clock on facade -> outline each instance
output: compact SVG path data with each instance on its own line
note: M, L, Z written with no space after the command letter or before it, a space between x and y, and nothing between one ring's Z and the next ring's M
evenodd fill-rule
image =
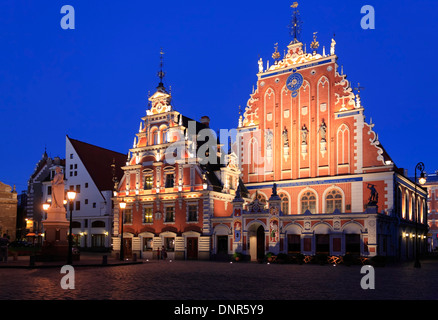
M303 76L299 73L293 73L288 77L286 81L286 88L292 92L292 97L296 97L298 95L298 91L302 85L303 83Z

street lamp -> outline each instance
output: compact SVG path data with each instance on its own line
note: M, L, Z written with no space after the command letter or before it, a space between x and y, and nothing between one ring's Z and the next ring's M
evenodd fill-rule
M43 206L43 212L44 210L45 214L47 214L47 212L50 207L50 203L47 202L43 203L42 208ZM40 245L40 237L39 232L40 228L39 221L38 222L38 228L37 232L38 238L38 245ZM41 218L41 220L46 219L46 215L44 215L45 216ZM42 238L42 233L41 236Z
M414 267L417 268L421 268L421 265L419 260L418 249L418 212L417 189L417 169L420 173L420 177L418 181L422 186L426 181L425 172L424 174L425 167L424 163L420 162L416 165L415 170L415 191L414 200L415 206L414 204L415 224L416 233L415 238L415 260Z
M119 204L119 206L121 210L121 234L120 251L120 260L123 261L124 261L124 253L123 238L123 234L124 216L124 210L126 207L126 202L125 202L122 200Z
M69 201L70 213L69 233L68 246L68 259L67 264L71 265L72 263L72 246L73 242L72 229L72 218L73 204L73 200L74 202L76 196L76 192L74 191L68 191L67 193L67 197Z

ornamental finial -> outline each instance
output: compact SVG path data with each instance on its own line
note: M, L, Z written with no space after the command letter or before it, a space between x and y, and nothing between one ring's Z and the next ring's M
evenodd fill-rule
M274 45L275 51L272 55L272 57L275 61L276 64L277 62L278 61L280 57L280 53L278 51L278 43L275 43Z
M293 43L298 43L300 38L302 22L300 18L300 14L297 8L299 3L295 2L290 7L294 9L292 16L290 28L290 34L293 38L292 44Z
M163 79L165 75L165 72L163 72L163 57L164 53L161 47L160 54L160 70L157 74L160 79L160 81L158 87L164 88Z

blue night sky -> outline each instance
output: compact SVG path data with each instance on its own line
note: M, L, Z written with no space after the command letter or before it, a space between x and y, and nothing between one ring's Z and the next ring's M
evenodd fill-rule
M0 4L0 149L0 181L16 186L19 193L27 188L27 181L47 146L48 155L65 157L65 136L127 154L147 106L148 91L154 92L158 82L160 47L164 50L165 87L171 86L174 107L187 116L199 120L202 115L209 115L213 129L237 127L239 104L244 108L257 78L259 56L270 60L276 42L281 54L291 40L288 31L291 15L291 1L228 0L218 1L94 1L72 0L40 1L2 0ZM433 55L437 52L437 23L438 1L338 1L306 0L299 3L303 27L301 39L309 48L313 33L317 30L319 43L329 52L331 37L336 33L338 63L354 86L359 82L365 88L361 94L367 122L371 117L382 144L399 167L407 168L412 175L417 162L423 161L429 174L438 169L437 140L436 82L437 66ZM362 5L373 5L377 22L374 30L363 30L360 25ZM60 25L62 6L69 4L75 8L75 30L63 30Z

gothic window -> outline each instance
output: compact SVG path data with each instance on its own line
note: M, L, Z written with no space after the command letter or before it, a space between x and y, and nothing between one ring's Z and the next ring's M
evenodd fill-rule
M337 140L338 164L348 164L349 162L350 143L349 138L349 131L348 127L344 124L342 124L339 128L337 134Z
M301 214L304 214L308 209L312 214L316 214L316 197L314 192L310 191L306 191L301 197L300 201L301 205Z
M256 173L257 164L258 160L258 145L257 140L253 138L249 143L249 145L248 152L249 150L248 159L249 173Z
M281 202L281 210L283 213L283 215L287 215L290 214L289 211L289 200L286 194L284 193L280 193L279 196L280 197L282 201Z
M328 193L326 197L326 213L333 213L336 209L342 212L342 195L339 190L334 189L329 192Z

